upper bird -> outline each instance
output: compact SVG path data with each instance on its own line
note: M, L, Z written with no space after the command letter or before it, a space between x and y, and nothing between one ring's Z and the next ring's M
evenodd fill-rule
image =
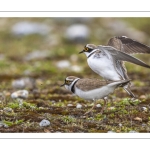
M120 36L118 37L114 37L109 40L107 46L99 45L97 46L93 44L86 44L84 48L80 53L85 53L85 54L87 57L87 61L90 68L95 72L101 76L106 80L111 81L124 80L129 79L126 68L125 69L124 62L122 61L126 61L145 67L150 68L150 66L145 63L142 61L130 55L130 54L139 53L150 53L150 47L132 39L125 36ZM131 97L135 97L135 95L131 92L130 87L130 82L129 84L123 87L126 91Z

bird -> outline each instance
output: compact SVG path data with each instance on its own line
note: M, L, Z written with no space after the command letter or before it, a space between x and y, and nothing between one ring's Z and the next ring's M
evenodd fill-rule
M93 79L89 78L81 78L74 76L69 76L65 78L65 82L60 86L65 86L65 88L79 97L84 99L87 100L92 100L94 101L94 105L93 106L89 111L85 113L85 115L91 112L95 106L96 104L96 100L100 99L104 99L104 105L102 109L101 108L101 113L103 113L104 108L106 104L106 97L110 94L114 92L114 91L117 87L121 87L129 83L130 81L130 79L124 80L114 81L110 81L106 82L105 80L102 80L94 78Z
M87 57L87 62L90 68L96 73L102 77L107 81L111 81L124 80L129 79L128 75L127 74L127 70L124 64L124 60L125 61L142 66L148 68L150 68L150 66L138 59L133 56L132 55L132 54L137 53L150 53L150 47L141 43L126 36L117 36L110 38L107 45L106 46L102 45L99 45L97 46L93 44L86 44L83 50L78 53L85 53L85 54ZM132 93L132 92L130 88L131 83L130 82L122 88L133 98L137 97Z

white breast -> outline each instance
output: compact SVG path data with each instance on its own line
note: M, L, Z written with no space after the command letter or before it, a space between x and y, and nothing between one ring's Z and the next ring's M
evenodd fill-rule
M98 57L100 58L94 57L94 55L93 55L87 59L88 64L91 69L98 74L104 78L108 80L114 80L112 81L120 80L121 78L120 76L117 72L112 61L113 60L111 60L106 56Z

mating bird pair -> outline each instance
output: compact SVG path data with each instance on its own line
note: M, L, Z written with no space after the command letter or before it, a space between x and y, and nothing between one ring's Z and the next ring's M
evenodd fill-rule
M65 85L66 89L67 89L80 97L84 99L90 100L94 100L95 102L95 103L92 108L89 112L94 108L95 104L96 104L96 100L103 98L106 99L109 94L114 92L114 90L118 87L123 87L126 92L132 97L134 98L136 96L131 92L130 87L130 80L127 74L127 71L124 65L124 61L126 61L148 68L150 68L150 66L145 63L142 61L132 56L131 54L138 53L150 53L150 47L139 42L129 38L125 36L120 36L122 37L114 37L110 39L107 46L99 45L97 46L93 44L87 44L84 48L80 53L84 53L87 57L87 62L90 68L99 75L103 77L106 81L102 81L97 79L87 79L89 78L81 79L77 77L71 76L70 76L65 79L65 83L61 86Z

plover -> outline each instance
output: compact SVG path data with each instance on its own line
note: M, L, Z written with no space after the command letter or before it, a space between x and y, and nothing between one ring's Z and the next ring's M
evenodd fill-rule
M113 93L116 88L122 86L123 86L129 83L130 81L130 79L125 80L113 81L108 81L108 82L97 79L84 78L82 79L79 78L74 76L68 76L65 80L64 84L60 86L65 86L65 88L81 98L85 99L86 100L92 100L94 101L94 105L93 106L89 111L84 114L86 114L92 111L96 104L96 100L100 99L104 99L104 105L101 111L101 113L102 113L106 103L106 99L105 99L109 94Z
M90 68L95 72L104 78L105 80L110 81L124 80L129 79L126 68L125 69L124 62L122 61L126 61L145 67L150 68L150 66L145 63L142 61L130 55L130 54L139 53L150 53L150 47L147 46L139 42L129 38L125 36L120 36L122 37L114 37L109 40L108 45L108 46L99 45L97 46L93 44L87 44L81 52L78 53L85 53L85 54L87 57L87 61ZM129 84L123 87L126 91L131 97L135 97L135 95L131 92L130 87L130 83L127 83Z

